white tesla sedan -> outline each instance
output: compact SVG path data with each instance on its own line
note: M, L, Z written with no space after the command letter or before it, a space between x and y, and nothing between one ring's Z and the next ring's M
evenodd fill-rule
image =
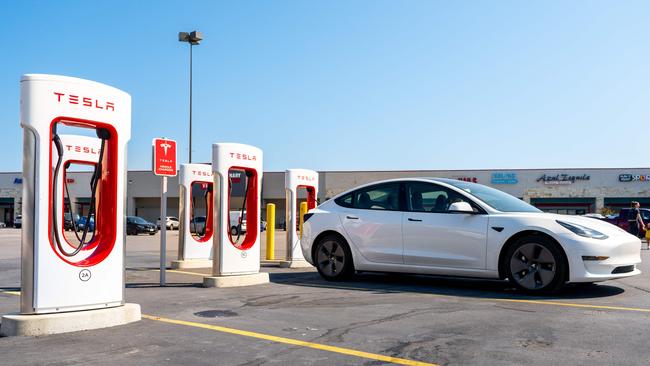
M394 272L508 279L518 288L531 292L550 292L558 290L566 283L591 283L641 274L637 266L640 262L640 239L611 224L590 218L545 213L519 199L498 190L478 184L443 178L411 178L376 182L345 192L322 204L306 214L301 243L302 250L307 261L314 265L326 280L340 280L348 278L356 271Z

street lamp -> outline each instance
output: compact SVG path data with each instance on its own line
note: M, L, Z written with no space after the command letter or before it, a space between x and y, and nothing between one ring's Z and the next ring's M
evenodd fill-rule
M189 78L189 161L187 162L192 163L192 48L194 45L198 45L203 38L202 33L197 31L190 32L179 32L178 37L179 42L185 42L189 43L190 47Z

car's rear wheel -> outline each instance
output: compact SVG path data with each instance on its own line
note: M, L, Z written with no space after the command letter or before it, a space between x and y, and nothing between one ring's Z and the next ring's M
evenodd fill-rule
M528 236L520 239L510 247L507 253L506 260L507 275L511 283L521 290L531 293L550 293L555 292L562 288L565 283L566 275L568 270L565 257L563 253L556 243L549 239L539 236Z
M350 249L345 241L337 235L328 235L320 240L316 245L314 258L317 270L321 276L327 280L333 281L337 281L349 279L354 273L354 266Z

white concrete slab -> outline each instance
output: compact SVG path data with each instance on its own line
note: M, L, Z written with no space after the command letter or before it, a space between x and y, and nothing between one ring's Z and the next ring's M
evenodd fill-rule
M39 336L95 329L104 328L127 324L141 320L141 310L139 304L126 303L125 305L111 308L69 312L46 314L32 314L28 315L16 314L3 315L0 326L0 335L5 336Z

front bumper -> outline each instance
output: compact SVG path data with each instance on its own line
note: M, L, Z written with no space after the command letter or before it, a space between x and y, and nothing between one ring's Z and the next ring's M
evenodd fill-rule
M570 270L569 282L596 282L633 276L641 273L637 266L641 261L640 253L641 247L641 240L631 235L619 235L602 240L578 238L574 235L567 235L562 239L563 245L568 257ZM582 257L609 257L603 260L589 260Z

